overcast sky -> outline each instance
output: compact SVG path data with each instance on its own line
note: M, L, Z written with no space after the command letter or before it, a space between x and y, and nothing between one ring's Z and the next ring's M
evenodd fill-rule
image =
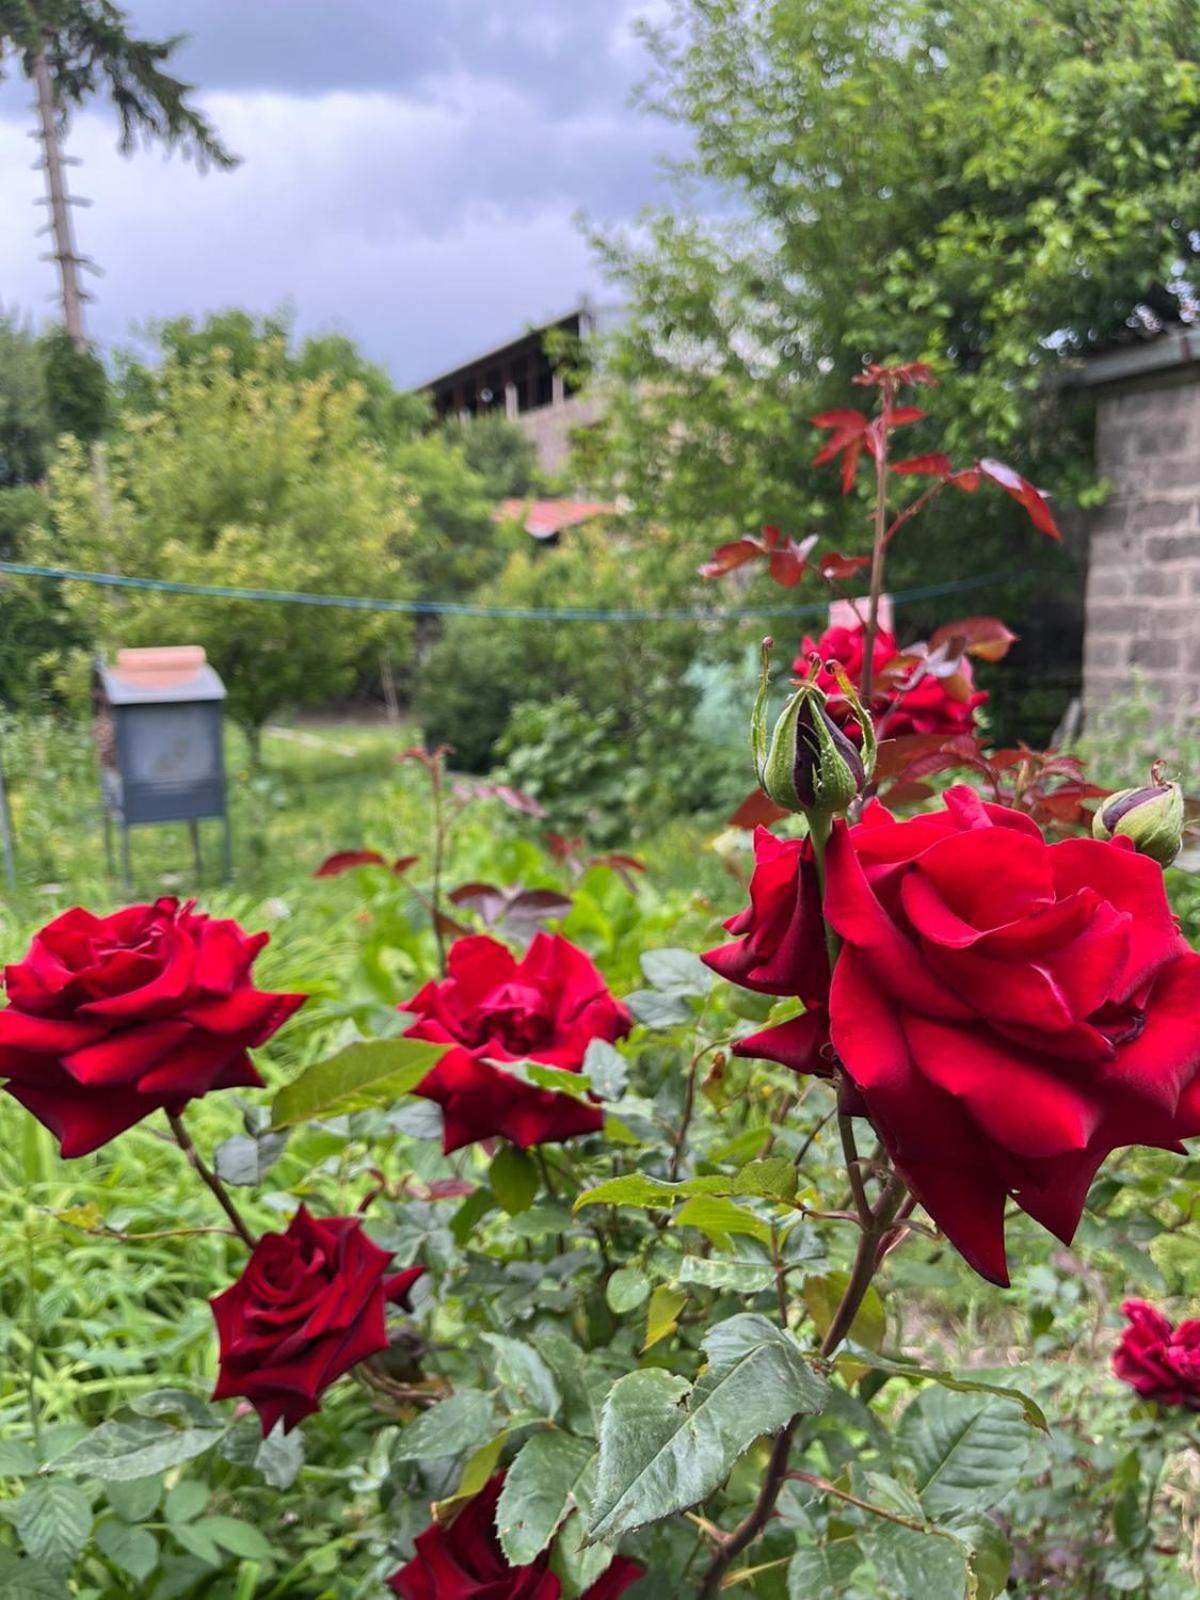
M265 311L290 303L301 329L348 332L401 383L415 383L575 302L582 291L607 297L574 215L619 222L663 192L661 158L681 151L679 132L629 108L629 94L647 64L632 22L661 8L661 0L126 0L135 29L148 36L190 33L177 58L179 73L200 85L199 99L244 163L236 172L199 175L181 160L152 151L120 158L115 120L105 103L73 119L67 149L83 161L70 180L94 205L75 214L79 246L105 269L88 312L89 332L106 345L126 340L135 321L237 305ZM56 279L35 235L43 176L32 169L30 85L12 80L0 89L0 301L45 317Z

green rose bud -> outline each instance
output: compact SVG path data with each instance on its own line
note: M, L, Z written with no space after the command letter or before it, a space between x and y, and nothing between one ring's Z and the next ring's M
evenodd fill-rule
M1118 791L1101 802L1093 816L1093 836L1105 842L1116 836L1129 837L1137 850L1165 867L1173 861L1181 846L1184 823L1183 793L1179 784L1162 782L1162 766L1157 762L1152 770L1150 784Z
M772 640L764 640L759 690L752 720L752 735L759 783L772 802L788 810L827 820L844 814L856 798L863 793L874 766L876 748L873 727L852 686L845 680L838 685L850 704L864 738L861 749L827 713L827 695L813 682L800 683L784 708L768 741L766 728L769 658Z

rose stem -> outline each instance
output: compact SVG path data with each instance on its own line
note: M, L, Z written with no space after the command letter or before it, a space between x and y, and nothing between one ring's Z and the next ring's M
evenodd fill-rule
M445 940L441 904L441 890L446 834L446 823L444 811L443 772L444 757L437 751L429 767L431 783L434 818L432 879L431 897L434 929L440 977L445 979L447 970Z
M883 584L887 543L887 464L888 431L893 395L886 384L881 390L881 400L876 465L876 500L874 518L874 533L867 623L860 695L864 706L869 713L873 680L873 653L878 630L878 616Z
M230 1220L234 1228L249 1249L253 1250L258 1243L217 1174L207 1166L197 1150L184 1124L181 1116L167 1111L167 1118L177 1143L190 1164L215 1197Z
M868 1213L871 1222L862 1231L853 1268L841 1301L822 1342L819 1354L829 1359L849 1332L878 1266L878 1248L892 1222L906 1191L898 1174L892 1174L874 1211ZM718 1600L726 1572L735 1558L757 1537L769 1521L788 1473L788 1462L799 1416L791 1420L775 1440L757 1501L738 1528L723 1537L699 1592L700 1600Z

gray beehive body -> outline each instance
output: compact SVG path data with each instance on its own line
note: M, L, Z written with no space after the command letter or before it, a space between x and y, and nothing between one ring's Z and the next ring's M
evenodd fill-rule
M100 693L111 714L112 754L102 749L102 781L106 809L129 825L219 817L225 814L225 778L222 732L222 706L226 691L216 671L206 663L187 676L168 682L145 681L150 674L130 673L103 664L98 670Z

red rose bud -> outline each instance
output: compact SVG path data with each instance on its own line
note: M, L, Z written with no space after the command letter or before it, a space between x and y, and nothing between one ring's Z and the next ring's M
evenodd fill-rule
M528 1565L513 1568L507 1560L497 1537L497 1510L506 1475L500 1472L465 1506L448 1526L435 1523L415 1538L415 1557L388 1580L390 1589L403 1600L561 1600L561 1581L550 1569L550 1551L543 1551ZM642 1566L619 1555L582 1595L579 1600L617 1600L645 1574Z
M776 805L826 822L845 813L856 798L862 794L875 764L875 741L872 725L851 684L839 673L839 686L850 705L862 738L861 750L828 713L826 694L812 682L801 683L784 707L768 743L766 732L766 708L771 640L763 645L759 688L752 719L752 739L760 787Z
M1122 790L1110 796L1100 804L1093 816L1093 836L1106 842L1115 837L1128 838L1138 851L1165 867L1173 861L1181 848L1184 824L1183 794L1179 784L1157 781L1157 767L1149 785Z
M601 974L584 952L562 936L538 933L519 963L505 946L485 934L458 939L449 951L447 978L428 984L399 1009L417 1016L406 1036L453 1045L413 1092L439 1104L443 1110L445 1152L499 1135L524 1148L599 1132L605 1121L601 1107L587 1099L537 1087L503 1068L505 1063L532 1061L575 1073L581 1069L589 1042L596 1038L612 1043L631 1031L633 1017L610 993Z
M417 1267L389 1276L390 1253L376 1246L364 1233L361 1218L315 1219L302 1205L284 1234L270 1233L259 1240L239 1281L210 1302L219 1335L220 1369L213 1399L245 1396L260 1416L264 1438L282 1418L285 1433L318 1408L320 1395L352 1366L387 1347L385 1303L407 1304L408 1293L426 1269Z
M36 935L24 960L4 970L8 1004L0 1013L0 1076L8 1092L59 1138L64 1158L90 1153L159 1108L178 1114L188 1101L218 1089L263 1086L246 1050L265 1043L304 1002L306 995L261 992L254 987L250 969L269 935L245 933L235 921L214 919L171 898L98 917L79 907L65 912Z
M1129 1323L1113 1356L1114 1374L1145 1399L1164 1406L1200 1411L1200 1320L1187 1320L1174 1325L1160 1311L1143 1301L1130 1299L1120 1308Z

